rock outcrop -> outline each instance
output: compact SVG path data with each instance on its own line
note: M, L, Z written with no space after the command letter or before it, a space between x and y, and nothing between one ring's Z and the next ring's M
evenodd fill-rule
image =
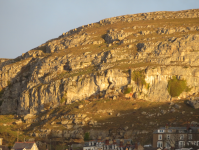
M15 59L0 59L0 110L1 114L18 114L22 115L31 114L37 114L58 106L88 99L92 97L117 99L118 95L129 91L131 97L142 99L149 101L170 101L174 99L187 98L192 95L199 94L199 60L199 26L194 22L194 18L199 18L199 10L187 10L189 11L144 13L140 14L120 16L102 20L99 22L80 27L63 34L57 38L50 40L43 44L23 54ZM182 91L178 96L173 97L168 89L169 80L171 80L175 77L179 80L185 81L187 90ZM185 24L172 24L172 22L166 23L171 19L178 19L179 22L187 18L193 23ZM154 20L162 20L166 22L163 26ZM144 25L134 25L139 23Z

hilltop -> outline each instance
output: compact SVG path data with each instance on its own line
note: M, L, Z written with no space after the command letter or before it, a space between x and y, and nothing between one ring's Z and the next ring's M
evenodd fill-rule
M0 113L3 118L7 115L15 115L14 122L19 125L9 125L14 130L20 127L26 135L40 138L53 137L62 138L62 135L69 140L74 139L82 140L85 133L89 131L92 139L99 135L121 138L130 137L137 141L144 139L144 135L148 135L148 138L141 142L149 142L151 139L151 134L153 129L161 125L168 123L172 125L185 125L188 117L190 122L197 124L198 118L198 110L187 105L187 100L192 99L196 99L199 91L199 60L199 9L172 12L154 12L120 16L105 19L98 22L82 26L66 32L54 39L52 39L14 59L0 59Z

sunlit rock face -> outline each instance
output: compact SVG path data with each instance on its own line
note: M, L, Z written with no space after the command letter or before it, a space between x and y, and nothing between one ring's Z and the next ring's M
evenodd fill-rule
M199 90L199 68L199 27L196 20L199 16L199 9L193 10L174 12L157 12L120 16L106 19L65 32L57 38L50 40L34 49L29 51L14 59L0 59L0 110L1 114L37 114L46 110L48 105L48 109L54 108L60 105L70 104L77 101L81 101L94 98L117 98L122 94L126 94L126 91L130 92L130 96L133 98L159 102L183 98L198 94ZM182 91L178 96L174 97L169 93L168 87L168 83L173 77L185 81L189 90ZM174 18L178 21L173 22ZM136 71L138 76L135 76Z

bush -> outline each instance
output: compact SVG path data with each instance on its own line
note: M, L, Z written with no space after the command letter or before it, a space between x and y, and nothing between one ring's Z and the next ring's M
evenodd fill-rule
M88 132L86 132L84 136L84 141L89 141L90 140L90 136Z
M168 83L168 90L169 94L173 97L179 96L183 91L187 91L186 92L190 91L191 88L188 88L186 85L186 80L180 80L175 77L177 76L173 76L173 79L169 80Z
M63 96L60 102L62 103L66 101L66 100Z
M60 102L63 103L67 100L66 95L67 97L67 93L66 92L62 98L61 98Z
M125 88L124 90L124 94L127 94L131 92L132 90L132 88Z
M134 71L132 74L132 78L138 86L141 86L146 85L145 78L144 70L142 71Z

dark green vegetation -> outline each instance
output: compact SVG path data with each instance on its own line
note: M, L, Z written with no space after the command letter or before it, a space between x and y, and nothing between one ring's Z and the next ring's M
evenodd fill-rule
M84 141L89 141L90 139L90 137L89 132L86 132L84 136Z
M134 71L132 74L132 78L134 82L135 80L135 82L138 86L142 86L146 85L145 78L144 70L140 71Z
M187 92L192 88L187 87L186 82L186 80L180 80L175 77L177 76L173 76L173 77L172 79L168 81L168 90L169 94L173 97L179 96L183 91Z
M124 94L127 94L131 92L132 90L132 88L125 88L124 90Z

